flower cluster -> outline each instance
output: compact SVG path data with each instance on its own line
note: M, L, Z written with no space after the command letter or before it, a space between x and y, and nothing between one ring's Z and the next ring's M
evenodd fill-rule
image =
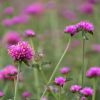
M81 88L81 86L79 85L73 85L70 87L70 91L74 93L77 92L79 92Z
M60 69L60 73L62 74L66 74L69 73L70 69L68 67L64 67Z

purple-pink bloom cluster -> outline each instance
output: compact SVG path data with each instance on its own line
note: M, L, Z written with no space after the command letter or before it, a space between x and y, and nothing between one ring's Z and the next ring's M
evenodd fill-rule
M100 44L93 44L91 48L94 52L100 52Z
M81 88L81 86L79 85L73 85L70 87L70 91L74 93L77 92L79 92Z
M69 73L70 69L71 68L65 67L64 67L60 69L60 73L62 74L66 74Z
M30 46L27 42L21 41L20 43L19 41L17 45L13 45L8 48L8 54L16 61L25 61L23 62L31 60L34 54L34 52L33 52L31 47Z
M24 91L22 94L23 99L24 98L28 98L31 97L31 93L27 91Z
M5 14L9 15L13 14L14 10L13 7L10 6L10 7L5 8L4 11Z
M92 67L86 72L86 76L90 78L96 77L100 77L100 67L95 66L93 67Z
M0 91L0 97L3 97L4 95L3 91Z
M30 37L34 37L36 35L34 31L33 33L33 30L29 29L25 31L25 36Z

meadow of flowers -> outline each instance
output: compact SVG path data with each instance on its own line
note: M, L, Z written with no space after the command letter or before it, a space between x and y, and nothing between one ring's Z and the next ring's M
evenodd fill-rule
M0 100L100 100L100 41L100 33L99 35L100 29L100 0L0 0Z

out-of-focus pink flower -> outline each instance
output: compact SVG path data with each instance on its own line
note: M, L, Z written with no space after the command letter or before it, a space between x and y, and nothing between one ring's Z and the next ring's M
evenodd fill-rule
M70 87L70 91L74 93L77 92L79 92L81 88L81 86L77 85L73 85Z
M3 91L0 91L0 97L3 97L4 95Z
M32 15L39 15L43 13L44 11L44 5L41 3L37 3L39 2L35 3L32 4L27 7L26 6L25 13Z
M47 100L47 98L46 97L42 97L41 100Z
M88 2L93 4L97 3L97 0L88 0Z
M83 4L80 6L80 12L83 13L88 14L92 14L94 9L93 10L93 5L91 3L87 2Z
M8 48L8 54L16 61L21 61L25 62L31 60L34 54L34 50L33 52L32 49L28 43L23 41L19 42L17 45L13 45Z
M63 74L68 74L70 70L70 68L66 67L64 67L60 69L60 73Z
M55 84L59 86L63 86L65 83L66 79L62 77L56 77L54 81Z
M28 37L34 37L36 35L34 31L30 29L27 29L25 32L25 36Z
M80 91L81 94L87 97L88 96L92 96L93 94L93 89L89 87L86 87L81 90Z
M19 33L18 33L14 31L8 31L4 36L3 38L4 42L8 45L13 45L18 43L21 39L20 38Z
M100 44L93 44L91 48L93 50L91 51L100 52Z
M3 19L2 21L2 25L6 27L11 27L13 24L11 19Z
M3 72L4 71L0 70L0 80L3 80L4 79Z
M87 97L83 96L82 95L81 100L86 100L86 98Z
M90 78L96 77L100 77L100 67L95 66L93 67L92 67L86 72L86 76Z
M12 8L14 7L8 7L4 9L4 13L8 15L14 14L13 13L14 9Z
M22 94L23 99L24 98L28 98L31 97L31 93L27 91L24 91Z

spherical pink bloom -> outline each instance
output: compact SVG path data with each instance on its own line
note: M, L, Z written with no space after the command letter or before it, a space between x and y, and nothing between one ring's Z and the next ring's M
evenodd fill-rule
M4 36L3 41L4 39L4 42L8 45L12 45L16 44L21 40L19 35L20 34L14 31L8 31Z
M93 12L93 5L91 3L87 2L83 4L80 6L80 12L87 14L92 14Z
M44 11L44 5L41 3L34 3L32 4L27 7L26 6L25 13L32 15L39 15L43 13Z
M92 96L93 94L93 89L89 87L86 87L81 90L80 91L81 94L87 97L88 96Z
M100 67L95 66L93 67L92 67L86 72L86 76L90 78L96 77L100 77Z
M82 100L86 100L86 97L82 96L81 99Z
M24 91L22 94L23 99L24 98L28 98L31 97L31 93L27 91Z
M5 19L3 20L2 21L2 25L6 27L11 27L13 24L11 19Z
M85 31L91 33L93 33L94 27L92 23L86 21L83 21L79 22L77 25L76 23L77 31Z
M74 93L77 92L79 92L81 88L81 86L79 85L73 85L70 87L70 91Z
M8 48L8 54L16 61L24 61L25 62L31 60L33 56L33 52L31 47L30 46L27 42L21 41L20 43L19 41L17 45L13 45Z
M14 10L13 7L8 7L4 9L4 13L10 15L12 14Z
M63 86L65 83L66 79L62 77L56 77L54 81L55 84L61 86Z
M25 31L25 36L30 37L34 37L36 35L34 31L33 33L33 30L29 29Z
M96 52L100 52L100 44L93 44L91 48L92 50Z
M0 80L3 80L4 79L3 72L4 71L0 70Z
M17 72L17 68L16 67L12 65L10 65L6 66L3 70L3 75L5 79L14 80L12 79L16 78Z
M3 97L4 95L3 91L0 91L0 97Z
M64 67L60 69L60 73L62 74L66 74L69 73L70 69L71 68L65 67Z
M67 26L64 30L64 32L70 34L72 36L76 34L77 33L77 29L76 25L71 25Z

